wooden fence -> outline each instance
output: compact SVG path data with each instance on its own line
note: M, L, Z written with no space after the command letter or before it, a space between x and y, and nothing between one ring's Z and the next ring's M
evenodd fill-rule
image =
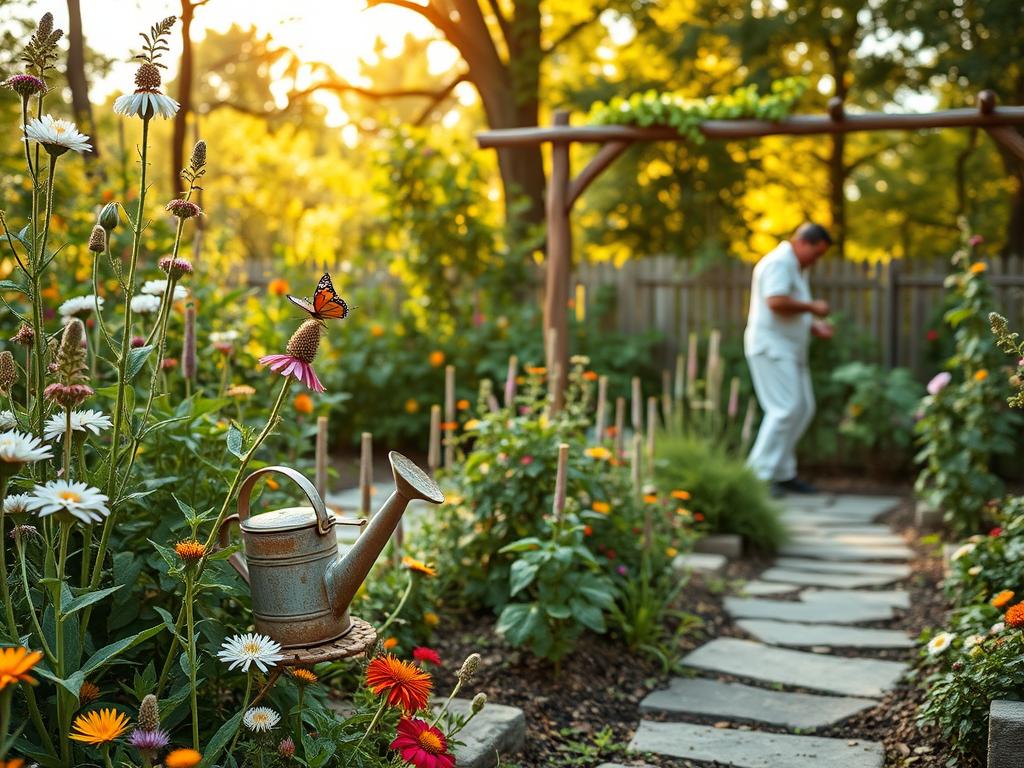
M619 269L610 264L582 264L574 273L578 298L591 308L603 287L611 286L615 292L610 326L630 334L656 329L663 337L660 362L667 367L685 347L689 332L705 333L718 327L726 338L740 339L745 324L752 265L735 260L706 267L670 256L658 256L628 261ZM943 282L950 269L948 258L920 259L868 265L828 257L811 268L810 283L813 296L827 300L832 308L875 343L863 350L862 358L910 368L918 375L927 375L928 332L941 326ZM987 257L987 276L995 293L995 308L1010 319L1012 327L1024 329L1024 261L1019 257Z

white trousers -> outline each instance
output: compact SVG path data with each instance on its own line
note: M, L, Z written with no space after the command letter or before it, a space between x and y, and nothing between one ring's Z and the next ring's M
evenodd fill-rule
M757 398L764 415L756 440L746 461L760 478L769 481L786 481L797 476L796 444L811 422L815 412L815 402L810 375L806 364L790 359L777 359L760 353L746 357Z

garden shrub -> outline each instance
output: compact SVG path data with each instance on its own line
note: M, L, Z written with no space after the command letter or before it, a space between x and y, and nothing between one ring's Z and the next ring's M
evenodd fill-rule
M1007 411L1003 402L1008 392L1006 378L999 371L1001 360L989 329L988 317L992 306L991 291L985 278L986 264L975 257L981 238L965 236L965 244L951 259L955 271L946 278L946 286L954 302L943 318L954 331L955 353L947 363L947 370L936 375L928 385L928 393L922 400L916 430L919 449L915 457L920 469L915 485L916 494L941 511L954 534L966 535L979 529L985 503L1001 494L1002 484L990 469L993 457L1011 452L1014 446L1012 436L1020 418Z
M690 435L659 435L656 451L655 476L659 488L666 492L676 489L685 489L692 497L685 505L711 532L739 534L753 550L768 554L773 553L785 539L785 532L776 506L771 503L766 485L756 477L740 458L730 456L719 447Z

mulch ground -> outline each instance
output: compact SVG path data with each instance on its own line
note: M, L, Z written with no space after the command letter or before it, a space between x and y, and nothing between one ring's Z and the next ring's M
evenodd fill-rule
M612 637L584 636L575 652L557 668L505 645L493 632L493 616L453 616L441 626L459 626L459 632L437 637L434 644L451 667L474 650L482 654L482 665L473 690L484 690L492 702L522 707L527 717L527 741L524 751L502 763L507 768L556 768L560 766L596 766L605 761L626 762L623 750L640 722L639 703L650 691L666 685L671 674L653 657L629 651ZM941 768L949 757L936 732L916 726L916 711L923 695L919 683L905 682L883 699L877 707L816 735L853 740L884 740L887 767ZM909 501L886 519L915 549L911 577L899 586L909 590L911 608L891 622L875 622L872 626L904 629L915 636L926 627L943 624L947 605L941 591L941 556L936 545L922 544L914 525ZM731 564L724 577L693 581L685 591L682 609L700 618L701 627L681 637L676 658L717 636L742 636L724 613L721 599L738 580L754 578L768 563L740 562ZM855 652L859 655L912 661L917 651ZM827 491L867 493L862 481L849 486L844 480L826 483ZM648 762L666 768L690 768L690 761L656 757ZM905 489L873 488L873 492L906 495ZM441 676L436 689L443 691L455 681Z

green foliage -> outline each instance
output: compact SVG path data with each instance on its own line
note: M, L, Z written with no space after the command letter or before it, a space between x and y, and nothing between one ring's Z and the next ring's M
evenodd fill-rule
M740 534L749 547L764 553L773 553L783 541L785 536L778 510L770 501L766 487L740 459L728 455L718 446L687 435L665 435L658 438L655 472L657 483L662 490L684 489L691 497L686 506L696 518L701 519L711 532Z
M607 104L599 102L592 107L589 117L591 123L649 126L671 126L683 136L698 144L705 140L699 129L700 123L706 120L746 118L778 120L788 116L807 88L807 82L804 78L794 77L772 82L769 93L763 95L755 83L736 89L730 94L722 97L711 96L704 99L689 98L677 93L662 93L652 90L611 99Z
M991 303L991 291L985 278L985 263L975 259L973 251L977 241L969 244L965 233L965 245L953 257L954 272L946 278L946 286L954 301L943 319L954 331L955 351L947 364L950 370L963 376L962 381L953 381L949 373L939 373L929 385L930 393L922 399L916 430L919 449L915 459L921 468L915 483L915 491L932 506L942 510L954 534L965 535L977 530L981 520L985 503L1001 493L1001 481L991 472L992 457L1013 451L1012 434L1018 419L1004 410L1002 402L1007 395L1007 385L997 369L1000 359L988 326Z
M920 386L913 378L909 370L901 368L887 369L879 365L851 361L832 372L832 380L847 387L849 392L844 416L839 423L839 432L850 441L873 467L895 469L908 462L913 440L914 413L920 397Z

